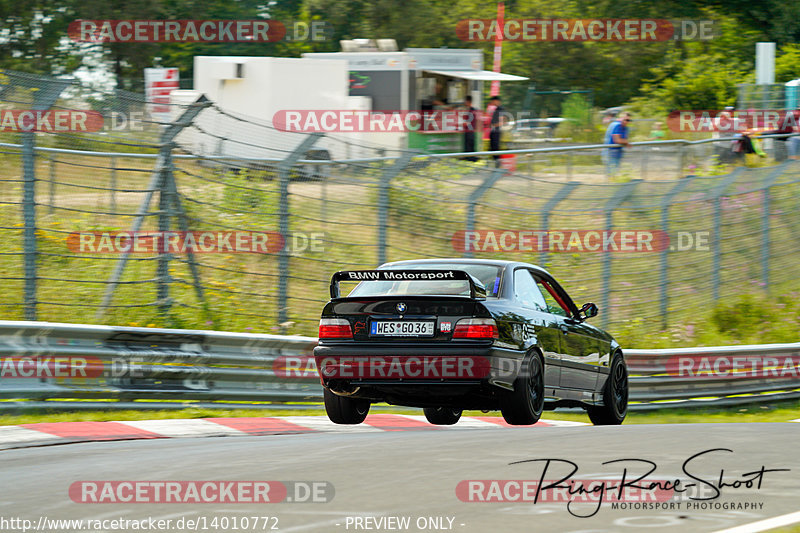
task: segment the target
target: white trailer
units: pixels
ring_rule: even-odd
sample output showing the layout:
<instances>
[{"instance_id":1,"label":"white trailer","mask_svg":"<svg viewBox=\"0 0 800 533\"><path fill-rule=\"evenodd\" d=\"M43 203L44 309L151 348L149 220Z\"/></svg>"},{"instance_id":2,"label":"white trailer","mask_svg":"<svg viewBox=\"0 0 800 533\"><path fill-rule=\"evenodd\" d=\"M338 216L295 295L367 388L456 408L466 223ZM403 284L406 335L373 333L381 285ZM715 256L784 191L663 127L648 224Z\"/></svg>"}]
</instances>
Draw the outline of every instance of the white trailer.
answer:
<instances>
[{"instance_id":1,"label":"white trailer","mask_svg":"<svg viewBox=\"0 0 800 533\"><path fill-rule=\"evenodd\" d=\"M230 56L195 56L194 61L194 89L190 91L173 91L172 103L186 104L204 95L224 112L220 113L213 108L205 110L195 121L196 126L182 131L177 142L191 152L211 157L242 158L285 158L308 134L282 131L275 128L272 122L276 112L288 110L337 110L362 108L365 104L348 95L348 62L341 60ZM327 150L331 158L338 159L365 156L354 148L362 139L357 134L337 134L324 137L313 146L314 150Z\"/></svg>"}]
</instances>

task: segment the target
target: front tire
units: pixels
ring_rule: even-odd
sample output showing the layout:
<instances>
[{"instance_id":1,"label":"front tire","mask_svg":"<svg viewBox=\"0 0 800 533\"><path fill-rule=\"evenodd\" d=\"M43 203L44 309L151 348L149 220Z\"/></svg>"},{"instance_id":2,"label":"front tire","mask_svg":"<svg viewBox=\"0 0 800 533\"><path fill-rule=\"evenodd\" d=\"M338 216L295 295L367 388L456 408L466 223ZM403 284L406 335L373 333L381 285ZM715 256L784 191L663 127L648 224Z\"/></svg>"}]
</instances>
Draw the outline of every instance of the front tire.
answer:
<instances>
[{"instance_id":1,"label":"front tire","mask_svg":"<svg viewBox=\"0 0 800 533\"><path fill-rule=\"evenodd\" d=\"M423 409L424 414L429 423L436 425L452 425L458 422L462 414L462 410L443 407L430 407Z\"/></svg>"},{"instance_id":2,"label":"front tire","mask_svg":"<svg viewBox=\"0 0 800 533\"><path fill-rule=\"evenodd\" d=\"M325 387L323 390L324 399L324 403L327 415L331 421L337 424L360 424L365 420L370 408L370 402L366 400L340 396L335 394Z\"/></svg>"},{"instance_id":3,"label":"front tire","mask_svg":"<svg viewBox=\"0 0 800 533\"><path fill-rule=\"evenodd\" d=\"M506 422L511 425L532 425L539 421L544 405L544 368L542 360L538 353L532 352L524 360L519 374L514 382L514 391L504 398L501 407L501 413Z\"/></svg>"},{"instance_id":4,"label":"front tire","mask_svg":"<svg viewBox=\"0 0 800 533\"><path fill-rule=\"evenodd\" d=\"M620 425L626 417L627 412L629 389L628 374L626 364L621 356L616 356L612 362L608 378L603 389L603 406L592 406L587 408L588 415L593 425Z\"/></svg>"}]
</instances>

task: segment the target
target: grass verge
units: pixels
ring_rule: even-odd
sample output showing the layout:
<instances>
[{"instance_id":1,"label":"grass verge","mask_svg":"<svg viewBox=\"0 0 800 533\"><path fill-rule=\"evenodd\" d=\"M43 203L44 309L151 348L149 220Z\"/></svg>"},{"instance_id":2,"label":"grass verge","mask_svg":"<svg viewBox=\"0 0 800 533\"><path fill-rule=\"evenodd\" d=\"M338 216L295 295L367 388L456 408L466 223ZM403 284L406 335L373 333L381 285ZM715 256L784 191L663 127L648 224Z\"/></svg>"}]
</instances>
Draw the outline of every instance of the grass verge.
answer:
<instances>
[{"instance_id":1,"label":"grass verge","mask_svg":"<svg viewBox=\"0 0 800 533\"><path fill-rule=\"evenodd\" d=\"M132 410L112 411L49 412L33 411L29 413L10 415L0 415L0 425L13 425L48 422L93 421L115 421L138 420L248 417L302 416L325 415L324 407L299 410L295 409L243 409L229 410L190 408L181 410L139 411ZM748 423L785 422L800 418L800 401L795 400L767 405L752 405L726 409L697 408L693 409L666 409L647 412L630 412L624 424L729 423ZM564 420L582 422L590 422L584 413L569 411L545 411L543 418L549 420ZM379 404L373 413L385 413L422 415L421 409L406 408ZM499 412L483 413L479 411L466 411L463 416L499 416Z\"/></svg>"}]
</instances>

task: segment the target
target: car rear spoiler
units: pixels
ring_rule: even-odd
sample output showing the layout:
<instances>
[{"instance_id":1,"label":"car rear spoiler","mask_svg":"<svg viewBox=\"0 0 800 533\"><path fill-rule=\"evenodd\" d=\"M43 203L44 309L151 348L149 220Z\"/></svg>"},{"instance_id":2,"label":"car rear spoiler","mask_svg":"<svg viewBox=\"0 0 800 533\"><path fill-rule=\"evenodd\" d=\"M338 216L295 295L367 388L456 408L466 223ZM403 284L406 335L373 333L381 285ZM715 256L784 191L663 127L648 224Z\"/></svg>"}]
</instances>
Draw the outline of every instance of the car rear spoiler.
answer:
<instances>
[{"instance_id":1,"label":"car rear spoiler","mask_svg":"<svg viewBox=\"0 0 800 533\"><path fill-rule=\"evenodd\" d=\"M465 271L459 270L406 270L384 269L382 270L369 270L341 271L334 273L331 279L330 290L331 298L340 298L339 281L354 281L358 282L365 281L431 281L454 280L465 280L469 282L470 288L470 297L474 299L486 299L486 288L481 282Z\"/></svg>"}]
</instances>

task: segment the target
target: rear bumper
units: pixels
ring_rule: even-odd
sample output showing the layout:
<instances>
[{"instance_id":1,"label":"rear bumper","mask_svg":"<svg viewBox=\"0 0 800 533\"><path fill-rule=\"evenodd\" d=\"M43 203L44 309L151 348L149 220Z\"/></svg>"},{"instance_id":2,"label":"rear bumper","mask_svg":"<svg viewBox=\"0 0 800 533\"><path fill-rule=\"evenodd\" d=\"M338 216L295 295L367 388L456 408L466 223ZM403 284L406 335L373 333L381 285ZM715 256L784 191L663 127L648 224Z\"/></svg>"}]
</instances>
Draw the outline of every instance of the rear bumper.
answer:
<instances>
[{"instance_id":1,"label":"rear bumper","mask_svg":"<svg viewBox=\"0 0 800 533\"><path fill-rule=\"evenodd\" d=\"M324 357L363 356L382 356L386 357L399 356L478 356L490 357L496 352L516 352L512 350L502 349L487 343L478 344L474 343L446 343L392 343L351 342L347 343L321 343L313 349L315 358Z\"/></svg>"},{"instance_id":2,"label":"rear bumper","mask_svg":"<svg viewBox=\"0 0 800 533\"><path fill-rule=\"evenodd\" d=\"M352 343L321 344L314 349L314 356L323 385L338 394L408 406L446 405L453 404L487 408L496 404L497 394L510 387L516 377L524 353L488 344L463 343L446 345L422 343Z\"/></svg>"}]
</instances>

